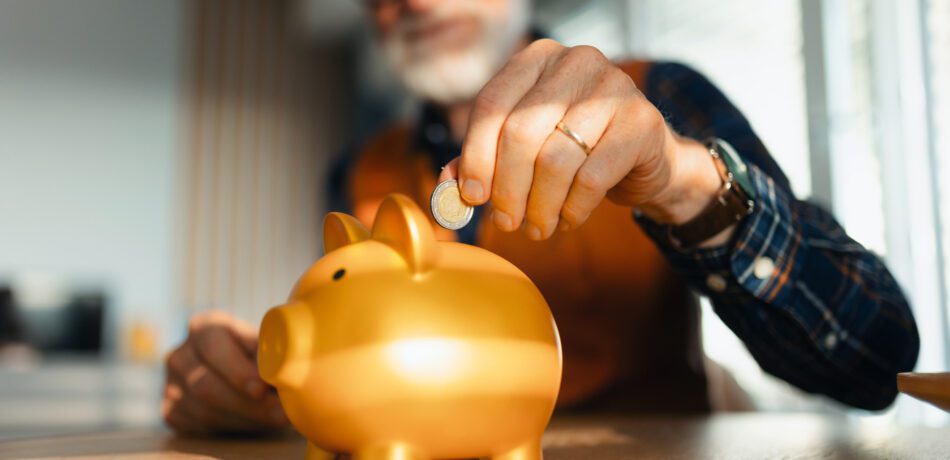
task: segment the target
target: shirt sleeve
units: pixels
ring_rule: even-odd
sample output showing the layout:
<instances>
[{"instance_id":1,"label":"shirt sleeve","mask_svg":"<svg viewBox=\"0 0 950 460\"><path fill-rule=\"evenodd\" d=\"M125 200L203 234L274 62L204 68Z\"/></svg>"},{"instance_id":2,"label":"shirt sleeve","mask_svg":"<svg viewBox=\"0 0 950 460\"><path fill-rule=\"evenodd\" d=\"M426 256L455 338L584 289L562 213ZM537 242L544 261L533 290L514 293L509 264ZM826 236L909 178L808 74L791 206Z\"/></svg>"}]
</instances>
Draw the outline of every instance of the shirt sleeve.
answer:
<instances>
[{"instance_id":1,"label":"shirt sleeve","mask_svg":"<svg viewBox=\"0 0 950 460\"><path fill-rule=\"evenodd\" d=\"M701 104L693 106L709 114L726 115L738 119L717 121L715 126L730 126L725 134L743 141L731 144L748 163L757 198L753 212L739 223L730 243L720 247L684 251L671 243L665 228L640 215L635 218L656 243L676 271L683 275L692 286L710 299L715 312L744 343L764 370L808 392L824 394L848 405L871 410L885 409L897 396L896 373L913 369L919 350L918 332L907 299L881 259L850 238L836 220L820 206L794 198L785 176L771 158L760 158L768 154L743 117L714 86L695 72L680 66L693 76L680 74L678 83L692 86L684 93L673 90L677 98L697 91L703 94ZM723 131L707 128L705 134L712 137ZM683 101L667 100L671 106Z\"/></svg>"}]
</instances>

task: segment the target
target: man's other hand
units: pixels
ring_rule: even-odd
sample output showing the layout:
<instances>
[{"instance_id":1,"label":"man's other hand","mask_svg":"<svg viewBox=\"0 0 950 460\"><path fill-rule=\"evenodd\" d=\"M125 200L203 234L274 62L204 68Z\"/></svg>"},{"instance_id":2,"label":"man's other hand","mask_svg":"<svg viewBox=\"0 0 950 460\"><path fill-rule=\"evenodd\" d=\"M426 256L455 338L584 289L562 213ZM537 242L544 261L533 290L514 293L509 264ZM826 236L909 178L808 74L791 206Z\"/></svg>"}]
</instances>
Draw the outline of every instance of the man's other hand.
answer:
<instances>
[{"instance_id":1,"label":"man's other hand","mask_svg":"<svg viewBox=\"0 0 950 460\"><path fill-rule=\"evenodd\" d=\"M213 311L193 316L189 324L189 336L183 344L168 355L166 362L166 379L162 409L165 422L177 432L191 434L244 433L272 431L287 426L288 422L274 391L260 379L256 366L257 332L253 327L223 312Z\"/></svg>"}]
</instances>

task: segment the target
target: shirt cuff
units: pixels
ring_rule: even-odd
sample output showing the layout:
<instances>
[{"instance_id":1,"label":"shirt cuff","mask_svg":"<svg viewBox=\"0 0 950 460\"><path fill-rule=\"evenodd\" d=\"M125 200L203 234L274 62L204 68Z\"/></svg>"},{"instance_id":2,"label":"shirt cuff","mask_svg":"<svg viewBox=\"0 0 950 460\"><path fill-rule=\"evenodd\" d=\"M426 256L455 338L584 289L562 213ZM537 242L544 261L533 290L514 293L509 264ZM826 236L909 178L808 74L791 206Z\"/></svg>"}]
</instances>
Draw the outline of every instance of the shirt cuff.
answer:
<instances>
[{"instance_id":1,"label":"shirt cuff","mask_svg":"<svg viewBox=\"0 0 950 460\"><path fill-rule=\"evenodd\" d=\"M644 215L634 212L634 218L649 237L654 240L674 269L686 278L691 285L706 295L715 296L730 293L749 293L765 302L781 305L788 303L801 264L793 263L801 247L801 237L791 205L794 199L784 189L777 187L772 178L753 164L749 164L749 172L757 195L752 213L739 223L730 241L725 245L709 248L683 249L671 241L668 226L656 223Z\"/></svg>"}]
</instances>

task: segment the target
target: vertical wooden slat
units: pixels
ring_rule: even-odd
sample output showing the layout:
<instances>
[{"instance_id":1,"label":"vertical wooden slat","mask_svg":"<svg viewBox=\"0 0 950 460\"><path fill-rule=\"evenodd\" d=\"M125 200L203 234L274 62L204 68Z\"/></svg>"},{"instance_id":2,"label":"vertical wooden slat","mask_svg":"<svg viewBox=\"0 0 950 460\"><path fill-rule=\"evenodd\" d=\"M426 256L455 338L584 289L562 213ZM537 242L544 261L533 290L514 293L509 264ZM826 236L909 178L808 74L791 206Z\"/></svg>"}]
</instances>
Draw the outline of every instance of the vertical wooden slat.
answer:
<instances>
[{"instance_id":1,"label":"vertical wooden slat","mask_svg":"<svg viewBox=\"0 0 950 460\"><path fill-rule=\"evenodd\" d=\"M214 223L213 215L208 210L213 209L214 189L216 182L212 180L215 169L213 152L216 139L212 134L219 114L215 101L220 97L218 92L220 73L216 52L221 48L223 40L221 35L222 25L220 18L219 0L206 0L204 11L208 39L203 50L203 60L199 65L205 68L206 77L204 80L201 100L203 125L199 134L201 141L196 154L199 158L198 172L193 187L199 192L198 205L195 222L196 242L196 250L193 255L197 268L195 279L197 289L196 296L189 304L193 308L202 308L207 307L212 297L211 291L214 261L211 257Z\"/></svg>"},{"instance_id":2,"label":"vertical wooden slat","mask_svg":"<svg viewBox=\"0 0 950 460\"><path fill-rule=\"evenodd\" d=\"M288 109L292 115L287 125L291 131L288 141L289 162L293 170L302 172L288 177L287 189L289 194L288 207L288 223L286 241L301 241L302 215L305 211L303 203L303 193L301 189L301 178L303 174L303 167L301 159L303 147L300 118L300 106L303 99L303 92L301 83L305 80L306 66L301 65L289 74L289 80L288 84L289 92ZM288 259L286 269L292 271L301 271L300 255L305 250L305 246L288 247ZM296 47L293 51L293 62L304 62L302 50Z\"/></svg>"},{"instance_id":3,"label":"vertical wooden slat","mask_svg":"<svg viewBox=\"0 0 950 460\"><path fill-rule=\"evenodd\" d=\"M266 2L262 22L264 27L262 71L261 92L261 106L258 127L260 140L258 155L258 187L256 194L258 211L255 224L256 233L255 242L257 249L254 260L256 277L252 284L259 293L252 298L256 306L268 301L268 294L274 290L272 281L273 274L272 270L273 248L269 236L273 226L272 204L274 200L272 193L275 169L271 160L273 147L274 109L273 95L276 89L275 76L277 69L276 63L280 48L277 38L279 17L274 2Z\"/></svg>"},{"instance_id":4,"label":"vertical wooden slat","mask_svg":"<svg viewBox=\"0 0 950 460\"><path fill-rule=\"evenodd\" d=\"M218 46L209 50L209 58L213 72L211 91L212 120L211 124L210 141L207 153L210 163L208 174L211 192L211 207L205 210L209 218L208 254L206 256L209 263L207 288L209 301L222 300L218 296L220 284L220 259L223 234L220 217L223 197L221 191L223 179L224 160L221 156L221 143L224 136L224 125L227 101L227 73L229 32L231 4L229 0L215 1Z\"/></svg>"},{"instance_id":5,"label":"vertical wooden slat","mask_svg":"<svg viewBox=\"0 0 950 460\"><path fill-rule=\"evenodd\" d=\"M280 9L279 15L277 38L278 48L278 60L274 63L277 70L274 95L275 110L271 113L277 123L274 129L274 180L272 184L275 200L271 205L274 212L272 221L273 233L269 236L273 245L274 256L271 260L273 270L270 274L271 289L275 289L282 279L287 278L287 241L284 234L287 224L289 198L286 189L289 165L287 161L288 154L287 150L288 114L286 109L289 101L288 94L288 75L292 72L289 69L292 58L289 45L290 41L290 30L287 24L286 10Z\"/></svg>"},{"instance_id":6,"label":"vertical wooden slat","mask_svg":"<svg viewBox=\"0 0 950 460\"><path fill-rule=\"evenodd\" d=\"M250 169L248 195L244 202L247 207L247 219L244 224L248 233L244 248L247 258L247 264L241 274L240 283L244 297L253 306L264 300L258 297L259 291L255 282L254 267L259 264L260 259L258 240L261 234L259 223L261 202L258 198L261 188L262 143L261 142L262 106L264 74L266 68L265 53L265 39L266 38L269 2L253 2L256 7L253 14L252 39L254 46L251 52L250 81L250 91L252 95L251 113L249 117L249 153L248 164Z\"/></svg>"},{"instance_id":7,"label":"vertical wooden slat","mask_svg":"<svg viewBox=\"0 0 950 460\"><path fill-rule=\"evenodd\" d=\"M201 176L201 156L197 153L201 150L203 123L206 73L205 62L209 36L208 18L209 0L192 2L185 2L187 18L186 23L190 29L187 39L193 44L190 48L191 61L188 66L190 72L186 80L188 112L185 116L189 131L184 163L186 167L183 173L189 192L179 195L186 197L184 207L186 211L183 225L184 233L183 265L182 299L195 299L197 295L198 260L197 258L199 233L196 228L200 210L198 202L200 198L200 190L193 185ZM192 305L184 305L186 309Z\"/></svg>"},{"instance_id":8,"label":"vertical wooden slat","mask_svg":"<svg viewBox=\"0 0 950 460\"><path fill-rule=\"evenodd\" d=\"M278 187L280 164L279 160L280 146L280 125L281 121L278 115L280 103L280 90L282 86L280 80L284 72L282 66L286 52L282 37L282 26L283 18L278 8L272 8L273 14L271 39L273 40L270 78L268 83L267 100L268 109L267 118L267 138L265 156L268 167L265 194L267 198L264 219L266 226L262 241L265 245L265 256L261 261L261 265L265 267L266 272L262 278L265 291L270 292L276 289L278 273L277 269L279 256L277 252L278 247L274 237L274 228L279 217L278 202Z\"/></svg>"},{"instance_id":9,"label":"vertical wooden slat","mask_svg":"<svg viewBox=\"0 0 950 460\"><path fill-rule=\"evenodd\" d=\"M245 135L245 116L246 108L249 103L245 86L249 72L248 65L248 43L247 34L250 29L247 23L250 19L249 11L250 7L249 0L234 0L236 9L238 13L235 19L235 36L232 42L234 49L234 60L232 69L233 87L230 99L234 105L231 111L231 128L228 132L232 147L226 153L230 167L230 176L228 203L230 214L228 218L227 229L229 236L226 241L228 250L222 269L225 273L221 298L226 299L226 305L238 314L245 313L246 308L239 300L237 278L237 273L242 262L242 219L244 202L243 184L245 180L243 168L246 150Z\"/></svg>"},{"instance_id":10,"label":"vertical wooden slat","mask_svg":"<svg viewBox=\"0 0 950 460\"><path fill-rule=\"evenodd\" d=\"M314 191L316 177L313 147L312 91L307 87L312 76L306 43L290 28L291 1L203 0L190 7L191 40L186 147L186 193L182 193L184 241L181 299L184 308L199 309L214 306L228 308L242 317L257 318L265 308L282 301L299 272L317 255L315 224L318 196Z\"/></svg>"},{"instance_id":11,"label":"vertical wooden slat","mask_svg":"<svg viewBox=\"0 0 950 460\"><path fill-rule=\"evenodd\" d=\"M211 54L221 40L217 33L220 24L213 16L214 10L214 1L206 0L206 23L208 40L203 51L204 59L200 65L205 68L206 77L200 101L202 125L199 135L200 141L194 154L197 158L197 168L192 186L197 191L195 219L193 223L195 236L195 251L191 254L196 270L194 277L196 292L191 304L192 308L204 307L209 297L210 275L212 262L209 255L212 219L208 211L211 206L213 181L209 180L213 165L211 163L213 157L209 154L214 140L209 134L214 124L216 115L213 102L216 95L212 88L216 85L217 72Z\"/></svg>"}]
</instances>

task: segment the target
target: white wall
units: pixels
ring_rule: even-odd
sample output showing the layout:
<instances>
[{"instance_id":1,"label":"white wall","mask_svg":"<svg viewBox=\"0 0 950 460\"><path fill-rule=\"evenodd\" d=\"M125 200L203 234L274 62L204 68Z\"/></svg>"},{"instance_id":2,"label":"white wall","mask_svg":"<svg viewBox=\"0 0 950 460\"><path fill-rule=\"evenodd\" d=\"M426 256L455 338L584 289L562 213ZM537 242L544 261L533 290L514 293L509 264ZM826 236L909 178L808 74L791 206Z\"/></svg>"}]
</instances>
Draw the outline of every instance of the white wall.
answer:
<instances>
[{"instance_id":1,"label":"white wall","mask_svg":"<svg viewBox=\"0 0 950 460\"><path fill-rule=\"evenodd\" d=\"M127 0L3 0L0 4L0 278L28 271L48 272L109 284L112 303L126 317L138 315L135 311L169 308L173 261L178 139L178 110L182 58L182 4L177 1Z\"/></svg>"}]
</instances>

